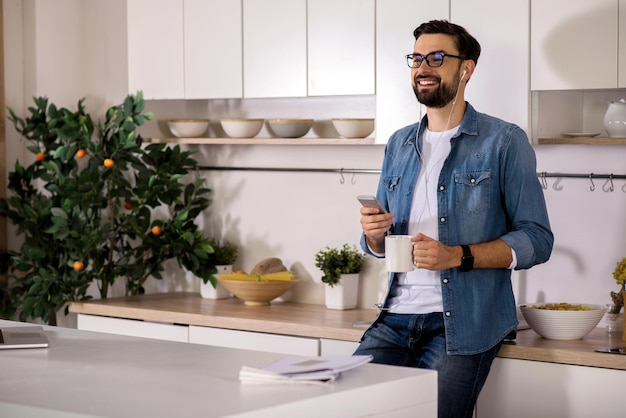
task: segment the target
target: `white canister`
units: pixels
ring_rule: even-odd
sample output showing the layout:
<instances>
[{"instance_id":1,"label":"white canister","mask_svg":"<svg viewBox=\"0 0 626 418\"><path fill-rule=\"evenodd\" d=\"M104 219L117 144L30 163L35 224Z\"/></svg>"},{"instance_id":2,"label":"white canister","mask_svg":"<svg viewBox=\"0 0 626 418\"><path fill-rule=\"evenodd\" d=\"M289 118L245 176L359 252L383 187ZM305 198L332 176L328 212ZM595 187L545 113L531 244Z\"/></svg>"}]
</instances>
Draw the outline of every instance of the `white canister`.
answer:
<instances>
[{"instance_id":1,"label":"white canister","mask_svg":"<svg viewBox=\"0 0 626 418\"><path fill-rule=\"evenodd\" d=\"M604 125L609 137L614 137L621 138L626 137L626 101L623 99L617 102L609 102L609 105L603 121Z\"/></svg>"}]
</instances>

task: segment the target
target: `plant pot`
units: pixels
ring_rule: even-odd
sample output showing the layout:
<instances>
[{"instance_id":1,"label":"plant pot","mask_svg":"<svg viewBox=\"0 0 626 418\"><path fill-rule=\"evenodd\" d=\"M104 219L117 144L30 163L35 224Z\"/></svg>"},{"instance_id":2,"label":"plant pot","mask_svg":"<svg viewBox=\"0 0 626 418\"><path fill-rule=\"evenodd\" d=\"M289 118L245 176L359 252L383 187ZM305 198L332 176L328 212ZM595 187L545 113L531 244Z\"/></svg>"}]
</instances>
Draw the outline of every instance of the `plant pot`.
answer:
<instances>
[{"instance_id":1,"label":"plant pot","mask_svg":"<svg viewBox=\"0 0 626 418\"><path fill-rule=\"evenodd\" d=\"M327 309L346 310L355 308L357 304L359 279L359 273L347 274L341 275L340 280L332 287L326 285L325 292L325 301Z\"/></svg>"},{"instance_id":2,"label":"plant pot","mask_svg":"<svg viewBox=\"0 0 626 418\"><path fill-rule=\"evenodd\" d=\"M200 291L203 298L214 299L222 299L227 298L231 296L230 292L218 281L215 289L211 283L211 282L206 283L202 282ZM216 265L217 270L217 274L227 274L232 273L232 265Z\"/></svg>"}]
</instances>

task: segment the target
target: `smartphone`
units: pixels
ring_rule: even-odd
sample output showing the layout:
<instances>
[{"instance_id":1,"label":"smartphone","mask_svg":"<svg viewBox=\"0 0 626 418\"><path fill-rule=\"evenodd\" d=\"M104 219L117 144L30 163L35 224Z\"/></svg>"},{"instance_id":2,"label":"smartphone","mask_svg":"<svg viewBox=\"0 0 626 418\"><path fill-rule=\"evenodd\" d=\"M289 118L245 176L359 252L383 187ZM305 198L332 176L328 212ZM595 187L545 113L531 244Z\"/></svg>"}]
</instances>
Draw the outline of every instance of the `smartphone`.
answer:
<instances>
[{"instance_id":1,"label":"smartphone","mask_svg":"<svg viewBox=\"0 0 626 418\"><path fill-rule=\"evenodd\" d=\"M387 213L375 196L369 195L360 195L356 197L362 205L366 207L373 207L379 209L379 213Z\"/></svg>"}]
</instances>

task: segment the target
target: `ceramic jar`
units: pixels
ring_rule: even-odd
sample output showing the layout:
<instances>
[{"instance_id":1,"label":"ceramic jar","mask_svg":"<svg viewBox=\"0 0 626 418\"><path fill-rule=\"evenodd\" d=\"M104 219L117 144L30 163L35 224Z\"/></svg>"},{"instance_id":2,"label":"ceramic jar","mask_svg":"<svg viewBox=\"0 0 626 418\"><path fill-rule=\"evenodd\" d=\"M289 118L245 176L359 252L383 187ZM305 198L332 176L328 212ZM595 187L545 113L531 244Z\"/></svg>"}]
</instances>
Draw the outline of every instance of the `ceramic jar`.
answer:
<instances>
[{"instance_id":1,"label":"ceramic jar","mask_svg":"<svg viewBox=\"0 0 626 418\"><path fill-rule=\"evenodd\" d=\"M614 102L609 102L609 105L603 121L604 127L607 132L609 137L615 137L619 138L626 137L626 101L622 98L620 101Z\"/></svg>"}]
</instances>

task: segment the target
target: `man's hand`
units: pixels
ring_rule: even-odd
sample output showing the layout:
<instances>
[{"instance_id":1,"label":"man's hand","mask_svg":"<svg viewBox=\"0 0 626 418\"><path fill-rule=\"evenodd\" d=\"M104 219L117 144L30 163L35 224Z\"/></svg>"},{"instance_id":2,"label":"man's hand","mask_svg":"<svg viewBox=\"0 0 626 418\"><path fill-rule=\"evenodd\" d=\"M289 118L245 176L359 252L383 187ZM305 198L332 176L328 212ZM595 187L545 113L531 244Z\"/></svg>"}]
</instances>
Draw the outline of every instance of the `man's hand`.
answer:
<instances>
[{"instance_id":1,"label":"man's hand","mask_svg":"<svg viewBox=\"0 0 626 418\"><path fill-rule=\"evenodd\" d=\"M414 262L417 268L439 271L451 268L459 267L462 255L462 249L458 246L447 246L436 240L421 233L419 233L411 239L414 243Z\"/></svg>"},{"instance_id":2,"label":"man's hand","mask_svg":"<svg viewBox=\"0 0 626 418\"><path fill-rule=\"evenodd\" d=\"M385 246L384 239L393 222L393 214L389 213L379 213L378 209L370 207L361 207L360 212L361 216L360 221L362 229L365 234L367 243L372 251L379 253L385 253Z\"/></svg>"}]
</instances>

